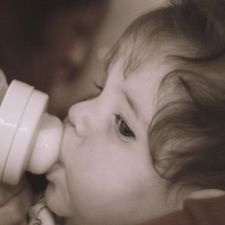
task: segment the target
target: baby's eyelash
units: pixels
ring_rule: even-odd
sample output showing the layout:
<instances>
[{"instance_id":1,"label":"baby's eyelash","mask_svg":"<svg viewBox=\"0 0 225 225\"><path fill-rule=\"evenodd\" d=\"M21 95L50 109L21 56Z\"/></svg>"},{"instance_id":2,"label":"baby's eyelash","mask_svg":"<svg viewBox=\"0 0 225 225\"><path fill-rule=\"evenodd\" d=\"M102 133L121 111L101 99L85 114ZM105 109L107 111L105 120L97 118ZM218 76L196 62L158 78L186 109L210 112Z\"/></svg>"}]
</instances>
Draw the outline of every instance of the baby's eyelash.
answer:
<instances>
[{"instance_id":1,"label":"baby's eyelash","mask_svg":"<svg viewBox=\"0 0 225 225\"><path fill-rule=\"evenodd\" d=\"M115 114L116 123L118 128L119 133L123 136L127 138L134 138L136 137L134 133L129 126L123 117L119 114Z\"/></svg>"}]
</instances>

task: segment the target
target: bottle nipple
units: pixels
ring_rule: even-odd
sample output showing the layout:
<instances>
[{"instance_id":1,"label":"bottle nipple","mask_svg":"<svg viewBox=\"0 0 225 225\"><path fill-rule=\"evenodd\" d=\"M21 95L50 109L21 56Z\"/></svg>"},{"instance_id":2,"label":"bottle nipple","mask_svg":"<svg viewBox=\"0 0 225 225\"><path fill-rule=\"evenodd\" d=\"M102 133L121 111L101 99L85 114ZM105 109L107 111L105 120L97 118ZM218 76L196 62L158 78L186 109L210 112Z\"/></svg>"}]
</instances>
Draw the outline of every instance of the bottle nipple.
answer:
<instances>
[{"instance_id":1,"label":"bottle nipple","mask_svg":"<svg viewBox=\"0 0 225 225\"><path fill-rule=\"evenodd\" d=\"M58 158L61 144L61 140L63 128L61 121L56 117L46 113L46 109L48 101L48 95L44 93L34 89L34 87L14 79L10 85L0 107L0 152L1 156L0 159L0 181L6 183L14 185L18 183L24 171L29 171L35 174L41 174L46 172Z\"/></svg>"},{"instance_id":2,"label":"bottle nipple","mask_svg":"<svg viewBox=\"0 0 225 225\"><path fill-rule=\"evenodd\" d=\"M35 144L34 144L32 153L29 160L28 167L28 171L35 174L42 174L48 171L53 164L57 161L61 144L61 140L63 127L61 121L56 117L52 115L45 113L43 116L41 126L38 133Z\"/></svg>"}]
</instances>

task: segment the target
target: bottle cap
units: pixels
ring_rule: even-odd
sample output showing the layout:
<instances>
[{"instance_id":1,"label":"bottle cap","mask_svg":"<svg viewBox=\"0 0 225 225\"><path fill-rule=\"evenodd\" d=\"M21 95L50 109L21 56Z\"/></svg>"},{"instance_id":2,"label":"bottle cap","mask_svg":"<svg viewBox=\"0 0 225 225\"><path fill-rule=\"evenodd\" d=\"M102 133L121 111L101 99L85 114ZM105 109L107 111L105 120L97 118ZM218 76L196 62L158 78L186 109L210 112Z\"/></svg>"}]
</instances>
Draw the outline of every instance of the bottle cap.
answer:
<instances>
[{"instance_id":1,"label":"bottle cap","mask_svg":"<svg viewBox=\"0 0 225 225\"><path fill-rule=\"evenodd\" d=\"M28 85L15 79L10 85L2 102L0 109L0 151L1 155L0 160L0 181L11 184L17 184L21 176L28 166L30 158L32 158L32 162L35 162L35 157L31 157L33 153L33 147L37 145L36 140L39 135L41 127L45 129L44 135L38 139L40 142L44 136L47 136L51 129L50 129L42 124L47 118L43 119L45 114L48 101L48 95L39 91L35 90L33 86ZM60 145L58 140L57 145L58 146L53 148L54 153L45 151L45 145L43 148L38 154L37 160L41 161L39 157L46 158L45 155L53 155L54 160L48 161L50 164L57 160ZM61 121L58 121L54 129L58 130L55 136L50 138L50 143L47 149L51 148L51 143L54 143L54 137L61 141L62 129ZM45 165L45 169L41 168L37 169L30 162L30 166L33 171L47 172L43 171L52 165ZM41 167L40 162L37 167ZM48 142L48 136L46 139Z\"/></svg>"}]
</instances>

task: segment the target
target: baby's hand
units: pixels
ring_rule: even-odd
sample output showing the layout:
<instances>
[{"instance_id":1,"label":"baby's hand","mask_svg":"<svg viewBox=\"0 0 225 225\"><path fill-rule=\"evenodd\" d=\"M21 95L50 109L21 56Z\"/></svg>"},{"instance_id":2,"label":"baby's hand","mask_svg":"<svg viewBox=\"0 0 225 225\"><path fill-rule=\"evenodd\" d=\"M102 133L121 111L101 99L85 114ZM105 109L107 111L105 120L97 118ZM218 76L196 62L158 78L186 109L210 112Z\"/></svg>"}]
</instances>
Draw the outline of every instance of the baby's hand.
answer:
<instances>
[{"instance_id":1,"label":"baby's hand","mask_svg":"<svg viewBox=\"0 0 225 225\"><path fill-rule=\"evenodd\" d=\"M32 202L32 193L30 188L23 180L18 186L14 186L2 184L0 184L0 225L26 225L27 221L27 214L29 209Z\"/></svg>"},{"instance_id":2,"label":"baby's hand","mask_svg":"<svg viewBox=\"0 0 225 225\"><path fill-rule=\"evenodd\" d=\"M29 214L30 220L29 225L55 225L54 219L51 213L46 206L44 201L42 200L41 200L31 208Z\"/></svg>"}]
</instances>

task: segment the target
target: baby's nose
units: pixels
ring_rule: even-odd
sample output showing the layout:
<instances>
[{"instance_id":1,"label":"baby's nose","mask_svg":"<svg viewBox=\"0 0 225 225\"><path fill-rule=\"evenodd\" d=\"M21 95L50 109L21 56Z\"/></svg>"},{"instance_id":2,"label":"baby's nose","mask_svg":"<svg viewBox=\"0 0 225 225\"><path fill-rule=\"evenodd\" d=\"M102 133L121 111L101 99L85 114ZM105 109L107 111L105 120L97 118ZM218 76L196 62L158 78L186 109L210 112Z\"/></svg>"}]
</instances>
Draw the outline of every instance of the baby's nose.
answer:
<instances>
[{"instance_id":1,"label":"baby's nose","mask_svg":"<svg viewBox=\"0 0 225 225\"><path fill-rule=\"evenodd\" d=\"M87 135L93 128L94 127L94 123L97 119L96 110L95 111L96 107L91 101L86 101L75 104L71 107L68 114L68 117L70 121L74 127L77 135L81 137L83 137Z\"/></svg>"}]
</instances>

